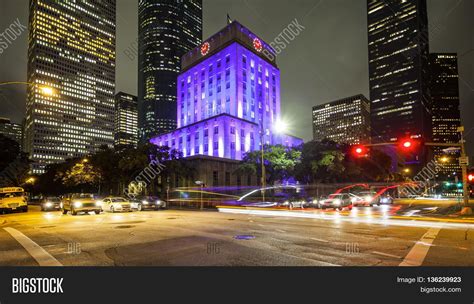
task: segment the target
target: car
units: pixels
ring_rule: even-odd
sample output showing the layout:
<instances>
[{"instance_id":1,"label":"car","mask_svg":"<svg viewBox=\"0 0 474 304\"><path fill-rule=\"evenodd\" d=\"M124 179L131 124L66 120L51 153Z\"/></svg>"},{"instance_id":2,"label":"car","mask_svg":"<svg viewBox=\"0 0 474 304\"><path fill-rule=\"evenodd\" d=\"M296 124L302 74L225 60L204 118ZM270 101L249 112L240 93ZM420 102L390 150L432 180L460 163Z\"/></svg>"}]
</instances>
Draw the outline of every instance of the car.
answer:
<instances>
[{"instance_id":1,"label":"car","mask_svg":"<svg viewBox=\"0 0 474 304\"><path fill-rule=\"evenodd\" d=\"M17 211L28 212L28 205L26 196L23 188L19 187L6 187L4 188L0 188L0 214L3 213Z\"/></svg>"},{"instance_id":2,"label":"car","mask_svg":"<svg viewBox=\"0 0 474 304\"><path fill-rule=\"evenodd\" d=\"M353 205L356 206L368 206L379 205L381 197L376 192L372 191L364 191L356 194L354 194L355 199L353 201Z\"/></svg>"},{"instance_id":3,"label":"car","mask_svg":"<svg viewBox=\"0 0 474 304\"><path fill-rule=\"evenodd\" d=\"M141 196L130 200L132 205L132 209L139 210L137 211L148 210L155 210L166 209L167 207L167 202L155 196Z\"/></svg>"},{"instance_id":4,"label":"car","mask_svg":"<svg viewBox=\"0 0 474 304\"><path fill-rule=\"evenodd\" d=\"M114 213L115 212L133 212L132 208L131 203L128 199L121 197L105 197L101 202L102 210Z\"/></svg>"},{"instance_id":5,"label":"car","mask_svg":"<svg viewBox=\"0 0 474 304\"><path fill-rule=\"evenodd\" d=\"M93 194L89 193L72 193L74 194L69 194L64 197L61 203L61 209L63 214L65 215L69 212L75 216L80 212L84 212L86 213L94 211L96 214L100 214L102 210L101 204L95 198Z\"/></svg>"},{"instance_id":6,"label":"car","mask_svg":"<svg viewBox=\"0 0 474 304\"><path fill-rule=\"evenodd\" d=\"M61 199L58 197L46 197L42 199L40 203L41 211L60 210L61 210Z\"/></svg>"},{"instance_id":7,"label":"car","mask_svg":"<svg viewBox=\"0 0 474 304\"><path fill-rule=\"evenodd\" d=\"M387 195L383 195L381 196L379 201L379 205L382 204L387 204L385 205L393 204L393 199L388 193Z\"/></svg>"},{"instance_id":8,"label":"car","mask_svg":"<svg viewBox=\"0 0 474 304\"><path fill-rule=\"evenodd\" d=\"M331 208L341 210L346 207L350 210L352 210L353 205L352 200L352 196L347 193L339 193L335 194L330 194L327 198L319 200L318 203L318 207L322 209L324 209Z\"/></svg>"}]
</instances>

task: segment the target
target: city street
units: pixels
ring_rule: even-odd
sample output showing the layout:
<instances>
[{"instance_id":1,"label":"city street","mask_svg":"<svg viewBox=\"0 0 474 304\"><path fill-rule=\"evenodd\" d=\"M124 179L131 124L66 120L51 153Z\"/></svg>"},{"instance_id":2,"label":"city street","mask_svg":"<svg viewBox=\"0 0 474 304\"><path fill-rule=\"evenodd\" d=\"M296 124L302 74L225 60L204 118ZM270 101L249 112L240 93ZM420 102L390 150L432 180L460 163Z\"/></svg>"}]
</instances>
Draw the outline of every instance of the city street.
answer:
<instances>
[{"instance_id":1,"label":"city street","mask_svg":"<svg viewBox=\"0 0 474 304\"><path fill-rule=\"evenodd\" d=\"M474 266L474 225L472 220L409 218L395 215L390 210L398 207L361 207L341 212L314 210L273 211L262 210L262 214L246 208L215 211L168 210L123 213L81 214L77 216L63 215L59 211L49 212L40 212L38 206L30 206L30 212L0 215L0 266L35 266L39 265L64 266L142 266L146 265L163 266L380 266Z\"/></svg>"}]
</instances>

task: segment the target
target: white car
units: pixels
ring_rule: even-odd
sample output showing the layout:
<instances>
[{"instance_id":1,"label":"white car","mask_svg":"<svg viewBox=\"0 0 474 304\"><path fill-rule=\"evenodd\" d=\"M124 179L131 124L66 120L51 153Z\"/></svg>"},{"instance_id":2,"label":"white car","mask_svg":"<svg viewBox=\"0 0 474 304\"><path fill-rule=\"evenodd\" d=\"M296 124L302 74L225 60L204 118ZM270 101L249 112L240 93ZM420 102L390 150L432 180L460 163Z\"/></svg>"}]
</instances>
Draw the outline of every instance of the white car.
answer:
<instances>
[{"instance_id":1,"label":"white car","mask_svg":"<svg viewBox=\"0 0 474 304\"><path fill-rule=\"evenodd\" d=\"M132 211L131 204L127 199L120 197L105 197L101 202L101 206L103 211L107 212L130 212Z\"/></svg>"}]
</instances>

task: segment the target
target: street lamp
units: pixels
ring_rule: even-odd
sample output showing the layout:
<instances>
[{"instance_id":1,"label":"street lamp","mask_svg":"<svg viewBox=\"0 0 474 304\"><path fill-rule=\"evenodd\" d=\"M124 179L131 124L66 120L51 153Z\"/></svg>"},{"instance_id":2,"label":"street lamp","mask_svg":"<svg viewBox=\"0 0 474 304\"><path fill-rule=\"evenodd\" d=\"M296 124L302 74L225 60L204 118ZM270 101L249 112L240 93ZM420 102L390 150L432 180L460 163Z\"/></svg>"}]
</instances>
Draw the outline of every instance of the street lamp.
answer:
<instances>
[{"instance_id":1,"label":"street lamp","mask_svg":"<svg viewBox=\"0 0 474 304\"><path fill-rule=\"evenodd\" d=\"M440 158L440 161L444 163L447 163L449 160L449 158L445 156L444 156Z\"/></svg>"},{"instance_id":2,"label":"street lamp","mask_svg":"<svg viewBox=\"0 0 474 304\"><path fill-rule=\"evenodd\" d=\"M49 86L44 85L40 85L36 83L19 81L14 81L10 82L4 82L0 83L0 86L8 85L21 84L27 85L39 88L42 94L46 96L53 96L55 93L55 89Z\"/></svg>"}]
</instances>

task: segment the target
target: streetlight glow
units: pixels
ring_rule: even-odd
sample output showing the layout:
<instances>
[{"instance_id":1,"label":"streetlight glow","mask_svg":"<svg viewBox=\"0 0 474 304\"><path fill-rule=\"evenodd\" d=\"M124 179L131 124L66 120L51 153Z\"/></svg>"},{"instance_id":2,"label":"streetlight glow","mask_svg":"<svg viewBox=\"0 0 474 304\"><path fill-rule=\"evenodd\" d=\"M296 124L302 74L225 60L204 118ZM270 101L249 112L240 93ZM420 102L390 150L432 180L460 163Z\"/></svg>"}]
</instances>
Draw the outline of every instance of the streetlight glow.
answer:
<instances>
[{"instance_id":1,"label":"streetlight glow","mask_svg":"<svg viewBox=\"0 0 474 304\"><path fill-rule=\"evenodd\" d=\"M53 88L45 86L44 86L40 88L42 93L47 96L51 96L55 93L54 92Z\"/></svg>"},{"instance_id":2,"label":"streetlight glow","mask_svg":"<svg viewBox=\"0 0 474 304\"><path fill-rule=\"evenodd\" d=\"M288 125L285 121L279 120L277 120L274 126L274 130L276 132L274 133L283 134L288 131Z\"/></svg>"}]
</instances>

